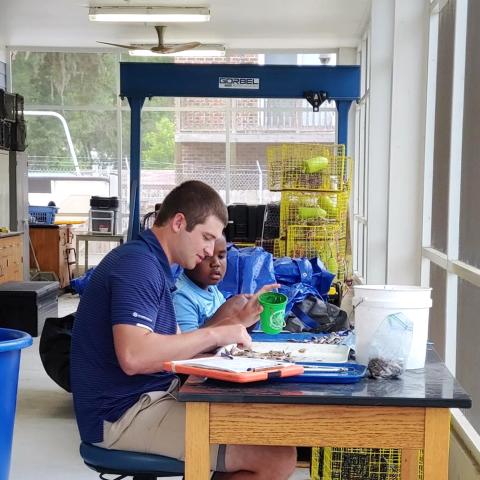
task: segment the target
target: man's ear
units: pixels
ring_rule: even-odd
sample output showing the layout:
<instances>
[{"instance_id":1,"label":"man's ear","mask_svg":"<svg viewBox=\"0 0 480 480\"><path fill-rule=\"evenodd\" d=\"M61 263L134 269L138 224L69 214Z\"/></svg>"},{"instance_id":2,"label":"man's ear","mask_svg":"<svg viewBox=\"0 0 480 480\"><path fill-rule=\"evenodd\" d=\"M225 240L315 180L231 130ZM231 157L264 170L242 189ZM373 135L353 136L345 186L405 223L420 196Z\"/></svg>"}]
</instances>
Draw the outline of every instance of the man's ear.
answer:
<instances>
[{"instance_id":1,"label":"man's ear","mask_svg":"<svg viewBox=\"0 0 480 480\"><path fill-rule=\"evenodd\" d=\"M171 220L171 226L174 233L178 233L185 225L186 227L186 219L183 213L178 212L175 215Z\"/></svg>"}]
</instances>

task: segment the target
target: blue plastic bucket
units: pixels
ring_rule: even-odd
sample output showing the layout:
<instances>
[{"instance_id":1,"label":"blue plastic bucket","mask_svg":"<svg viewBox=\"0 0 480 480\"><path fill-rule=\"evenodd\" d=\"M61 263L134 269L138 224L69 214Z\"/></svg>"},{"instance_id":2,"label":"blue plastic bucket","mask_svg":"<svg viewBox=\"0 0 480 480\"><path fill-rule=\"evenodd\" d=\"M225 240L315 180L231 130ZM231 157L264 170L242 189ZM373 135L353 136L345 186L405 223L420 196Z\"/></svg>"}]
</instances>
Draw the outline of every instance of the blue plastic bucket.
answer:
<instances>
[{"instance_id":1,"label":"blue plastic bucket","mask_svg":"<svg viewBox=\"0 0 480 480\"><path fill-rule=\"evenodd\" d=\"M19 368L20 362L20 350L32 344L32 337L27 333L15 330L0 328L0 438L0 480L8 480L10 465L13 431L15 415Z\"/></svg>"}]
</instances>

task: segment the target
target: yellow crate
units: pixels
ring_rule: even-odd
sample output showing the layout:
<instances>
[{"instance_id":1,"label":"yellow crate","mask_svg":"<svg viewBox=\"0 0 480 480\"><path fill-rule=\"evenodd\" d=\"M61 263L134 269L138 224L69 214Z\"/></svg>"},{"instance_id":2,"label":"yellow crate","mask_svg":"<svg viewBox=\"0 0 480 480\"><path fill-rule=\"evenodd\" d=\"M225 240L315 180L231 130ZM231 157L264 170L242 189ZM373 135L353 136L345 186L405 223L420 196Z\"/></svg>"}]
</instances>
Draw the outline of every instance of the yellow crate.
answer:
<instances>
[{"instance_id":1,"label":"yellow crate","mask_svg":"<svg viewBox=\"0 0 480 480\"><path fill-rule=\"evenodd\" d=\"M271 191L280 191L282 187L282 145L275 145L267 148L267 162L268 174L267 179L268 189Z\"/></svg>"},{"instance_id":2,"label":"yellow crate","mask_svg":"<svg viewBox=\"0 0 480 480\"><path fill-rule=\"evenodd\" d=\"M344 281L345 277L346 259L345 260L346 246L346 237L340 238L340 224L326 224L321 226L309 226L297 225L289 226L287 230L287 234L286 255L295 258L308 257L306 258L319 257L330 272L335 274L338 281Z\"/></svg>"},{"instance_id":3,"label":"yellow crate","mask_svg":"<svg viewBox=\"0 0 480 480\"><path fill-rule=\"evenodd\" d=\"M351 176L351 159L345 155L345 146L330 144L284 144L280 146L275 146L267 148L268 182L269 189L273 191L288 190L313 191L344 191Z\"/></svg>"},{"instance_id":4,"label":"yellow crate","mask_svg":"<svg viewBox=\"0 0 480 480\"><path fill-rule=\"evenodd\" d=\"M256 246L256 243L254 242L231 242L233 243L235 247L239 248L254 247Z\"/></svg>"},{"instance_id":5,"label":"yellow crate","mask_svg":"<svg viewBox=\"0 0 480 480\"><path fill-rule=\"evenodd\" d=\"M342 223L340 235L345 235L345 224L348 210L349 196L349 190L341 192L311 192L289 191L283 191L281 195L280 220L280 231L285 232L289 225L303 225L310 226L321 225L327 223Z\"/></svg>"},{"instance_id":6,"label":"yellow crate","mask_svg":"<svg viewBox=\"0 0 480 480\"><path fill-rule=\"evenodd\" d=\"M275 258L279 258L285 256L286 252L286 240L281 238L276 238L278 239L274 239L273 254Z\"/></svg>"},{"instance_id":7,"label":"yellow crate","mask_svg":"<svg viewBox=\"0 0 480 480\"><path fill-rule=\"evenodd\" d=\"M376 449L316 447L312 448L311 473L311 480L401 480L401 451L397 449ZM419 454L418 480L423 480L423 450Z\"/></svg>"}]
</instances>

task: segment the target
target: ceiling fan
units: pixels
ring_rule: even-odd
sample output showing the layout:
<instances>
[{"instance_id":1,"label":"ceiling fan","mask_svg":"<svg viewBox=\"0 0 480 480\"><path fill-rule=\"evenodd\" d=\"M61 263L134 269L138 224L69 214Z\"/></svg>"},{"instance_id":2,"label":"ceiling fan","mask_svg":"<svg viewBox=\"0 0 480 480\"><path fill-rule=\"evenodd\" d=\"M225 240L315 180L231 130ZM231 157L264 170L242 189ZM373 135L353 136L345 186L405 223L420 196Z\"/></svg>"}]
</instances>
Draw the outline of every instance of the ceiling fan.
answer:
<instances>
[{"instance_id":1,"label":"ceiling fan","mask_svg":"<svg viewBox=\"0 0 480 480\"><path fill-rule=\"evenodd\" d=\"M99 43L114 46L131 50L149 50L154 53L161 54L171 54L187 50L194 49L202 44L199 42L192 42L181 44L164 44L163 36L166 26L155 26L158 38L158 44L152 47L143 45L127 45L105 42L96 42Z\"/></svg>"}]
</instances>

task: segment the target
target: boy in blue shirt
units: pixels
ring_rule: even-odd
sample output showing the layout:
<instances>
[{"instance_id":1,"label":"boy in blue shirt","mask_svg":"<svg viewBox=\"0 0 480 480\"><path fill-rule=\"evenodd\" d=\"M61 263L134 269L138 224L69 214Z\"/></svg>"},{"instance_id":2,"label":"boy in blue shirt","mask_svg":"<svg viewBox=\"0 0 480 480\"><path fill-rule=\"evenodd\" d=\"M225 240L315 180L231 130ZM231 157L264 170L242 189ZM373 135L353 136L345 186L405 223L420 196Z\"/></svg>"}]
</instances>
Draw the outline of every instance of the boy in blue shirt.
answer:
<instances>
[{"instance_id":1,"label":"boy in blue shirt","mask_svg":"<svg viewBox=\"0 0 480 480\"><path fill-rule=\"evenodd\" d=\"M227 301L216 285L225 277L227 262L227 249L225 237L223 235L215 240L213 255L205 258L193 270L186 270L181 274L176 283L177 290L173 293L173 300L177 322L182 332L190 332L204 326L211 326L229 323L240 323L246 327L250 327L258 321L259 309L256 308L258 295L274 288L279 288L278 284L265 285L256 295L244 294L234 296Z\"/></svg>"}]
</instances>

